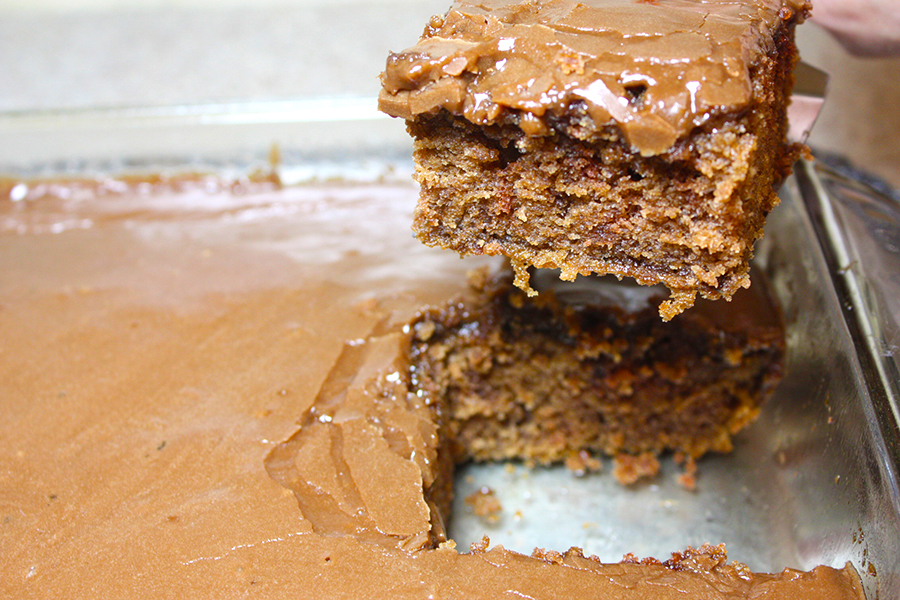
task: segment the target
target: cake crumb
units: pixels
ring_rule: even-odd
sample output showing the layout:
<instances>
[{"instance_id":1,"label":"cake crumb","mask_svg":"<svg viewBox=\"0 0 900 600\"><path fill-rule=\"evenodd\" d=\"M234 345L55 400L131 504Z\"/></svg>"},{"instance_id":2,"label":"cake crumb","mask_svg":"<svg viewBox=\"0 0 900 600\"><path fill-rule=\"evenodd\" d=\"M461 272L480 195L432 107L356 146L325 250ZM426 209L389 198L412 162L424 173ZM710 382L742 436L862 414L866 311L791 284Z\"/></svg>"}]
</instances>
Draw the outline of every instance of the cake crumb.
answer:
<instances>
[{"instance_id":1,"label":"cake crumb","mask_svg":"<svg viewBox=\"0 0 900 600\"><path fill-rule=\"evenodd\" d=\"M739 348L729 348L724 353L724 358L726 363L733 367L741 366L740 365L743 361L743 355L744 357L743 349Z\"/></svg>"},{"instance_id":2,"label":"cake crumb","mask_svg":"<svg viewBox=\"0 0 900 600\"><path fill-rule=\"evenodd\" d=\"M685 489L689 491L696 491L696 483L697 465L695 460L692 456L677 452L674 456L675 463L683 467L683 472L677 478L677 482Z\"/></svg>"},{"instance_id":3,"label":"cake crumb","mask_svg":"<svg viewBox=\"0 0 900 600\"><path fill-rule=\"evenodd\" d=\"M563 564L564 560L564 556L560 552L536 547L533 551L531 557L553 564Z\"/></svg>"},{"instance_id":4,"label":"cake crumb","mask_svg":"<svg viewBox=\"0 0 900 600\"><path fill-rule=\"evenodd\" d=\"M427 342L435 332L436 326L434 322L429 320L425 320L415 325L415 337L418 341Z\"/></svg>"},{"instance_id":5,"label":"cake crumb","mask_svg":"<svg viewBox=\"0 0 900 600\"><path fill-rule=\"evenodd\" d=\"M472 508L473 513L487 523L497 523L500 519L503 508L493 489L483 486L478 490L465 498L465 503Z\"/></svg>"},{"instance_id":6,"label":"cake crumb","mask_svg":"<svg viewBox=\"0 0 900 600\"><path fill-rule=\"evenodd\" d=\"M470 553L474 555L480 554L486 552L490 545L490 538L485 534L480 541L471 543L470 546Z\"/></svg>"},{"instance_id":7,"label":"cake crumb","mask_svg":"<svg viewBox=\"0 0 900 600\"><path fill-rule=\"evenodd\" d=\"M598 459L594 457L586 450L581 450L568 455L565 460L565 465L576 477L581 477L591 472L598 472L602 470L602 462Z\"/></svg>"},{"instance_id":8,"label":"cake crumb","mask_svg":"<svg viewBox=\"0 0 900 600\"><path fill-rule=\"evenodd\" d=\"M683 473L677 477L677 482L685 489L692 492L696 491L696 475L687 473Z\"/></svg>"},{"instance_id":9,"label":"cake crumb","mask_svg":"<svg viewBox=\"0 0 900 600\"><path fill-rule=\"evenodd\" d=\"M631 485L644 478L650 478L655 476L658 472L660 468L660 463L654 454L648 452L635 456L627 454L619 454L615 456L613 473L618 482L624 485Z\"/></svg>"}]
</instances>

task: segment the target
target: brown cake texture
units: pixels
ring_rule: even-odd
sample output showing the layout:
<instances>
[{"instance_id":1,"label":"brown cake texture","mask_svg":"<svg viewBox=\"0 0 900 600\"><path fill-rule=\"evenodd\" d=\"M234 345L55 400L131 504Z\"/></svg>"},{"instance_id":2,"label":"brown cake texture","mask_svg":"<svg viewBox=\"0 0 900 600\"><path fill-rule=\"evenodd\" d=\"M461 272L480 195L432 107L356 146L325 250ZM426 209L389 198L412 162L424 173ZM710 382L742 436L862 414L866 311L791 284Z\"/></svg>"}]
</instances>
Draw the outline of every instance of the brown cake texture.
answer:
<instances>
[{"instance_id":1,"label":"brown cake texture","mask_svg":"<svg viewBox=\"0 0 900 600\"><path fill-rule=\"evenodd\" d=\"M533 276L542 293L534 299L512 285L512 274L502 273L489 280L475 299L425 313L414 325L412 360L413 383L436 401L457 461L519 459L541 463L559 462L586 452L621 457L622 463L641 458L655 464L655 456L670 450L696 459L709 451L724 452L732 450L731 436L752 421L781 376L785 340L778 312L766 294L763 280L751 290L742 290L728 307L706 301L668 323L660 322L653 305L661 291L592 277L565 284L546 272Z\"/></svg>"},{"instance_id":2,"label":"brown cake texture","mask_svg":"<svg viewBox=\"0 0 900 600\"><path fill-rule=\"evenodd\" d=\"M625 484L654 474L658 454L672 450L692 460L710 451L730 452L732 436L752 421L780 378L784 351L784 331L777 308L766 294L763 282L738 294L726 311L721 303L702 301L695 309L664 324L657 316L654 303L662 291L593 277L566 283L546 272L534 276L543 293L531 298L512 285L513 275L508 266L490 274L486 268L469 273L469 289L434 308L424 310L403 325L377 326L364 338L347 343L300 422L300 430L273 451L265 463L271 476L294 494L314 530L324 535L348 535L372 544L394 543L407 550L434 548L446 541L455 466L463 462L516 459L545 464L594 453L616 457L615 475ZM367 472L365 488L351 485L346 472Z\"/></svg>"},{"instance_id":3,"label":"brown cake texture","mask_svg":"<svg viewBox=\"0 0 900 600\"><path fill-rule=\"evenodd\" d=\"M383 112L406 119L412 137L421 193L413 227L422 242L467 254L504 254L516 268L518 286L530 292L528 266L558 269L563 280L590 273L629 277L644 285L663 283L672 294L659 308L665 320L692 306L697 293L707 299L730 299L739 288L749 286L749 261L767 215L777 203L776 189L789 172L799 147L786 143L786 115L797 56L792 33L810 9L804 0L725 2L595 0L583 3L566 0L480 3L460 0L444 16L434 17L417 45L388 57L379 103Z\"/></svg>"},{"instance_id":4,"label":"brown cake texture","mask_svg":"<svg viewBox=\"0 0 900 600\"><path fill-rule=\"evenodd\" d=\"M576 549L522 554L485 542L457 550L443 528L458 449L501 455L453 428L443 400L415 380L426 375L422 360L457 335L491 333L464 314L504 315L519 346L534 330L535 352L573 342L598 360L598 378L624 396L625 379L601 367L616 353L631 361L620 337L632 311L611 310L612 335L560 307L575 300L558 291L531 301L499 284L467 286L466 272L486 262L427 248L409 236L397 236L407 225L417 192L410 184L281 186L274 180L228 182L213 178L161 179L81 181L0 181L0 340L0 392L6 417L0 420L0 597L7 598L498 598L507 597L683 600L728 600L767 597L807 600L862 599L860 580L850 565L764 575L729 561L718 545L678 552L668 560L601 561ZM762 348L753 334L744 341L709 343L710 360L721 361L717 348L738 365L753 364ZM710 334L692 310L680 335L698 323L698 339ZM565 446L527 439L547 457ZM567 368L572 360L551 352L546 355ZM677 356L657 359L677 370ZM661 384L675 385L676 374L666 374ZM501 363L503 345L489 346ZM441 382L441 367L430 379Z\"/></svg>"}]
</instances>

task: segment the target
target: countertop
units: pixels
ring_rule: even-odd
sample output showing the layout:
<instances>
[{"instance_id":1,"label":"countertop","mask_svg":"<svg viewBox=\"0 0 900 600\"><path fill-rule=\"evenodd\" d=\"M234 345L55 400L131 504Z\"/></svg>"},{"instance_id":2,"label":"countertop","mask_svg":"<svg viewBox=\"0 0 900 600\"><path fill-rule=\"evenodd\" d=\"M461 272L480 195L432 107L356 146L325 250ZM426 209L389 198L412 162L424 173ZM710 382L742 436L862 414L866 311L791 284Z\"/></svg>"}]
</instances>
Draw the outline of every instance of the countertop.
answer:
<instances>
[{"instance_id":1,"label":"countertop","mask_svg":"<svg viewBox=\"0 0 900 600\"><path fill-rule=\"evenodd\" d=\"M388 51L401 49L415 41L429 15L446 10L447 0L330 1L318 0L263 0L251 3L247 0L152 0L137 4L116 0L42 0L26 3L0 0L0 115L30 111L184 105L244 101L270 101L335 96L375 97L378 87L377 77ZM830 92L823 112L809 142L814 148L838 153L900 188L900 58L864 59L851 56L826 33L813 24L805 24L798 33L803 59L831 73Z\"/></svg>"}]
</instances>

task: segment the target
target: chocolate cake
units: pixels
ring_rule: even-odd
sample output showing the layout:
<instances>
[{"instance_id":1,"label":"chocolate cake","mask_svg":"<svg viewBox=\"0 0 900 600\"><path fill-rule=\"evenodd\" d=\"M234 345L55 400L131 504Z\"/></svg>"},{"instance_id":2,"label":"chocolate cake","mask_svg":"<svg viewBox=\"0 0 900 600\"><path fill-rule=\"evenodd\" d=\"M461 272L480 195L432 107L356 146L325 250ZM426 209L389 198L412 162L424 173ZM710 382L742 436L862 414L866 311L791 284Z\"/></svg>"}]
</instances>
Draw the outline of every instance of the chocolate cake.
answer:
<instances>
[{"instance_id":1,"label":"chocolate cake","mask_svg":"<svg viewBox=\"0 0 900 600\"><path fill-rule=\"evenodd\" d=\"M782 323L761 282L751 291L740 291L729 306L703 301L693 310L666 323L660 322L652 303L662 291L593 277L563 284L544 271L533 278L543 292L533 299L511 285L512 275L501 274L487 284L475 300L427 313L414 323L413 372L415 385L440 404L458 461L520 459L541 463L560 462L583 451L611 455L656 455L669 450L697 458L709 451L730 452L731 436L757 417L760 405L780 379L784 346Z\"/></svg>"},{"instance_id":2,"label":"chocolate cake","mask_svg":"<svg viewBox=\"0 0 900 600\"><path fill-rule=\"evenodd\" d=\"M395 234L407 225L415 191L408 186L310 186L280 189L276 181L223 183L215 178L174 181L161 178L150 181L13 182L0 192L0 389L5 415L0 421L0 597L130 598L441 597L745 598L860 599L863 593L853 568L820 567L771 575L752 573L713 545L680 552L663 562L629 557L608 565L575 549L561 553L539 549L530 556L482 543L465 552L446 539L441 512L450 491L455 448L472 443L449 427L431 390L417 386L422 357L467 317L451 318L450 305L486 312L504 296L468 288L465 274L484 259L462 261ZM751 365L750 353L729 351L735 344L753 347L752 335L744 342L722 341L722 355L737 365ZM542 295L527 311L555 310L551 294ZM572 335L588 355L598 347Z\"/></svg>"},{"instance_id":3,"label":"chocolate cake","mask_svg":"<svg viewBox=\"0 0 900 600\"><path fill-rule=\"evenodd\" d=\"M516 285L530 292L528 266L559 269L563 280L590 273L629 277L644 285L663 283L672 295L659 309L665 320L691 306L697 293L708 299L731 298L738 289L749 285L749 262L768 213L778 202L775 191L789 170L799 148L785 142L786 117L796 53L792 32L810 9L806 0L719 2L668 0L641 2L631 0L478 2L458 0L446 15L433 17L417 45L389 56L379 102L381 110L406 120L414 140L420 196L413 227L421 241L465 254L502 254L510 257L517 274Z\"/></svg>"}]
</instances>

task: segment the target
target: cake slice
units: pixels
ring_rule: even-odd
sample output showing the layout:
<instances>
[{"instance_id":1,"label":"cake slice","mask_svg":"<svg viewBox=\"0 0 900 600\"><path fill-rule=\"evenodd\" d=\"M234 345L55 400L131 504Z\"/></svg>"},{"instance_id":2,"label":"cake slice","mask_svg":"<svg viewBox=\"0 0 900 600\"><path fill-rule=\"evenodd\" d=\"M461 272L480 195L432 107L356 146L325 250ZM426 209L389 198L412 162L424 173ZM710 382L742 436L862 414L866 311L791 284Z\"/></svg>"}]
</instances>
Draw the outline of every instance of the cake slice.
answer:
<instances>
[{"instance_id":1,"label":"cake slice","mask_svg":"<svg viewBox=\"0 0 900 600\"><path fill-rule=\"evenodd\" d=\"M542 463L560 462L584 452L627 458L642 457L656 465L656 455L671 450L695 459L710 451L725 452L732 450L731 437L753 420L781 377L784 352L784 332L779 312L766 293L764 282L737 293L731 305L701 300L695 308L665 324L656 316L655 303L661 291L596 276L581 278L575 283L560 282L549 270L532 275L541 295L533 299L512 285L510 272L495 276L470 300L427 312L413 325L412 362L413 383L438 405L456 461L522 459Z\"/></svg>"},{"instance_id":2,"label":"cake slice","mask_svg":"<svg viewBox=\"0 0 900 600\"><path fill-rule=\"evenodd\" d=\"M708 299L730 299L739 288L749 286L749 260L768 213L777 203L776 189L789 172L799 147L785 142L786 112L797 54L792 31L810 10L805 0L718 2L671 0L636 2L626 0L486 2L460 0L444 16L433 17L417 45L388 57L379 104L382 111L405 119L415 140L414 155L421 192L412 227L425 244L453 249L462 254L504 254L516 268L516 285L531 293L528 266L558 269L563 280L590 273L629 277L644 285L663 283L672 294L659 308L666 321L692 305L697 293Z\"/></svg>"}]
</instances>

